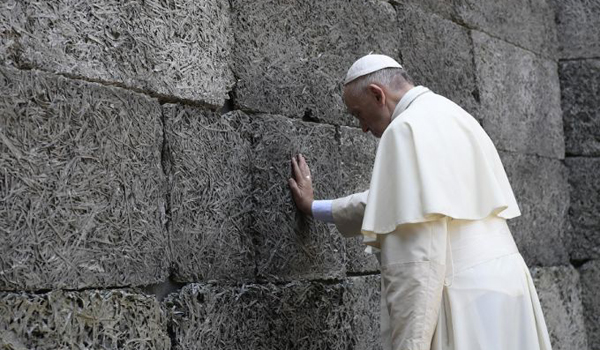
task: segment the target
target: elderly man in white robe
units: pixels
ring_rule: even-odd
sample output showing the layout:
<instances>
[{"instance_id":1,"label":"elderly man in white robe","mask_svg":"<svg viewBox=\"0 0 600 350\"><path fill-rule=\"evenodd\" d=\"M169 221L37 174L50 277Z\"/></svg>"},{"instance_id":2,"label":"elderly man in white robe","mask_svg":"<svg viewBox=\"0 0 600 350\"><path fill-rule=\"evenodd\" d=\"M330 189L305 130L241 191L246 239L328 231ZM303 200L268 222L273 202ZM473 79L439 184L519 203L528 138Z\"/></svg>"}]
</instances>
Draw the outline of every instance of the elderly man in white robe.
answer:
<instances>
[{"instance_id":1,"label":"elderly man in white robe","mask_svg":"<svg viewBox=\"0 0 600 350\"><path fill-rule=\"evenodd\" d=\"M293 177L288 182L298 209L320 220L334 223L341 234L347 237L363 236L363 241L379 260L381 272L381 334L384 349L405 350L551 350L550 341L538 298L528 269L516 246L506 221L521 214L495 146L478 122L458 105L422 86L415 86L400 64L386 55L368 55L359 59L350 67L345 80L343 98L349 112L357 118L363 131L371 133L380 140L368 191L333 200L314 200L310 170L301 154L292 159Z\"/></svg>"}]
</instances>

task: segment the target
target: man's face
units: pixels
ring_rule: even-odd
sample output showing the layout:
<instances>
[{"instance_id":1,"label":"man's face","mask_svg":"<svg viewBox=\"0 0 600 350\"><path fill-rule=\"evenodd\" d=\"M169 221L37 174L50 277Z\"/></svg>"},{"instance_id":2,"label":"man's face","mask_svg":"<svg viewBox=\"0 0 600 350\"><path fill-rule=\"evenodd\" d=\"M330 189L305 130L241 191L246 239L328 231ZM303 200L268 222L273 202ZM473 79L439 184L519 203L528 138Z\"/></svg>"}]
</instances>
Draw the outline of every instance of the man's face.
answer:
<instances>
[{"instance_id":1,"label":"man's face","mask_svg":"<svg viewBox=\"0 0 600 350\"><path fill-rule=\"evenodd\" d=\"M349 113L355 117L359 122L363 132L370 132L379 139L391 121L391 116L385 106L385 99L384 92L370 89L355 97L353 89L344 89L343 99Z\"/></svg>"}]
</instances>

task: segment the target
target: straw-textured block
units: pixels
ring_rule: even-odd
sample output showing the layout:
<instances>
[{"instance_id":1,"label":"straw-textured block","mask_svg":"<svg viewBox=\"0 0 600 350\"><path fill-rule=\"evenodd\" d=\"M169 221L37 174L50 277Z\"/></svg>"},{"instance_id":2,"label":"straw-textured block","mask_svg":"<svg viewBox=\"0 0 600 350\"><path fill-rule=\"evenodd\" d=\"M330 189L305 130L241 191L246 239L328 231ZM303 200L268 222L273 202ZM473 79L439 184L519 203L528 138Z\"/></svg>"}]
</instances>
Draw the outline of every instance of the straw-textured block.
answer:
<instances>
[{"instance_id":1,"label":"straw-textured block","mask_svg":"<svg viewBox=\"0 0 600 350\"><path fill-rule=\"evenodd\" d=\"M184 287L178 295L170 295L165 304L172 318L171 327L175 349L264 349L268 350L287 349L319 350L324 349L355 349L360 350L381 349L379 338L380 280L378 276L363 276L350 278L339 283L303 282L292 282L284 285L262 284L248 284L241 286L222 286L206 284L192 284Z\"/></svg>"},{"instance_id":2,"label":"straw-textured block","mask_svg":"<svg viewBox=\"0 0 600 350\"><path fill-rule=\"evenodd\" d=\"M521 253L529 266L551 266L569 263L568 249L570 238L568 232L567 211L569 207L569 192L567 180L567 169L561 161L535 156L504 152L499 152L522 215L507 221L509 226Z\"/></svg>"},{"instance_id":3,"label":"straw-textured block","mask_svg":"<svg viewBox=\"0 0 600 350\"><path fill-rule=\"evenodd\" d=\"M600 284L600 260L593 260L584 264L579 270L580 274L581 290L582 303L585 317L585 324L588 337L589 349L592 350L600 350L600 293L598 293L598 287Z\"/></svg>"},{"instance_id":4,"label":"straw-textured block","mask_svg":"<svg viewBox=\"0 0 600 350\"><path fill-rule=\"evenodd\" d=\"M40 294L16 293L0 292L0 349L37 349L41 350L68 349L145 349L167 350L172 348L167 330L167 320L164 312L155 298L125 290L110 290L62 291L58 290Z\"/></svg>"},{"instance_id":5,"label":"straw-textured block","mask_svg":"<svg viewBox=\"0 0 600 350\"><path fill-rule=\"evenodd\" d=\"M555 10L557 33L559 44L559 52L560 58L596 58L600 57L600 3L596 0L552 0Z\"/></svg>"},{"instance_id":6,"label":"straw-textured block","mask_svg":"<svg viewBox=\"0 0 600 350\"><path fill-rule=\"evenodd\" d=\"M333 232L325 223L314 221L300 213L294 206L287 180L291 177L291 158L299 153L304 155L310 168L316 198L333 198L339 193L340 175L340 152L334 127L289 119L281 116L258 115L253 117L253 156L252 160L254 183L253 196L256 206L253 216L253 229L256 235L258 274L263 278L288 280L302 278L335 278L343 276L345 271L343 260L343 239L337 232Z\"/></svg>"},{"instance_id":7,"label":"straw-textured block","mask_svg":"<svg viewBox=\"0 0 600 350\"><path fill-rule=\"evenodd\" d=\"M557 56L557 30L555 22L554 12L550 3L553 0L532 0L528 1L512 0L482 1L476 0L453 0L454 21L464 23L467 27L474 28L490 34L503 40L537 53L549 59L556 60Z\"/></svg>"},{"instance_id":8,"label":"straw-textured block","mask_svg":"<svg viewBox=\"0 0 600 350\"><path fill-rule=\"evenodd\" d=\"M473 57L473 45L468 29L438 15L421 10L419 6L411 5L398 5L398 24L403 64L417 85L423 85L457 103L475 117L481 119L478 113L479 97L476 82L476 74Z\"/></svg>"},{"instance_id":9,"label":"straw-textured block","mask_svg":"<svg viewBox=\"0 0 600 350\"><path fill-rule=\"evenodd\" d=\"M169 262L167 236L163 223L165 219L165 180L161 167L162 130L160 106L156 100L125 90L72 80L34 71L19 71L8 68L0 68L0 228L3 236L0 248L0 290L126 286L155 283L166 278Z\"/></svg>"},{"instance_id":10,"label":"straw-textured block","mask_svg":"<svg viewBox=\"0 0 600 350\"><path fill-rule=\"evenodd\" d=\"M246 280L254 278L254 250L249 229L253 205L251 200L252 180L250 169L250 140L243 136L239 126L249 124L247 117L235 112L222 116L216 113L198 108L164 105L168 166L167 172L169 179L171 213L170 230L173 253L175 279L184 282L215 279L226 280Z\"/></svg>"},{"instance_id":11,"label":"straw-textured block","mask_svg":"<svg viewBox=\"0 0 600 350\"><path fill-rule=\"evenodd\" d=\"M588 344L584 322L584 312L582 306L580 287L580 280L579 273L571 266L556 266L554 267L543 267L531 269L532 275L543 311L545 320L549 333L552 345L552 349L557 350L588 349Z\"/></svg>"},{"instance_id":12,"label":"straw-textured block","mask_svg":"<svg viewBox=\"0 0 600 350\"><path fill-rule=\"evenodd\" d=\"M7 60L13 65L23 68L29 67L113 83L165 96L169 96L221 106L234 83L234 78L230 68L230 54L233 43L229 2L225 0L194 1L188 0L161 1L157 0L137 0L124 2L117 0L104 0L91 2L74 0L46 1L27 0L23 1L4 1L0 6L0 21L7 30L0 32L0 47L9 46L9 53L0 48L0 61Z\"/></svg>"},{"instance_id":13,"label":"straw-textured block","mask_svg":"<svg viewBox=\"0 0 600 350\"><path fill-rule=\"evenodd\" d=\"M236 87L236 104L243 109L279 114L331 123L356 125L355 121L345 111L341 96L341 85L348 69L356 59L371 52L387 54L398 59L398 33L393 6L383 0L336 0L332 1L310 0L306 1L266 0L253 1L233 0L233 23L236 43L234 49L234 72L238 79Z\"/></svg>"},{"instance_id":14,"label":"straw-textured block","mask_svg":"<svg viewBox=\"0 0 600 350\"><path fill-rule=\"evenodd\" d=\"M499 149L561 159L564 158L564 149L563 124L561 115L560 92L556 62L536 55L531 52L492 37L482 32L472 31L475 50L475 59L481 104L482 124Z\"/></svg>"},{"instance_id":15,"label":"straw-textured block","mask_svg":"<svg viewBox=\"0 0 600 350\"><path fill-rule=\"evenodd\" d=\"M559 65L563 115L566 150L566 155L600 156L600 98L600 59L590 59L588 60L562 61Z\"/></svg>"},{"instance_id":16,"label":"straw-textured block","mask_svg":"<svg viewBox=\"0 0 600 350\"><path fill-rule=\"evenodd\" d=\"M569 220L571 228L570 233L572 237L572 243L570 248L571 258L579 260L592 259L600 259L600 253L600 204L600 157L596 158L592 157L568 157L565 162L567 166L569 174L570 196Z\"/></svg>"}]
</instances>

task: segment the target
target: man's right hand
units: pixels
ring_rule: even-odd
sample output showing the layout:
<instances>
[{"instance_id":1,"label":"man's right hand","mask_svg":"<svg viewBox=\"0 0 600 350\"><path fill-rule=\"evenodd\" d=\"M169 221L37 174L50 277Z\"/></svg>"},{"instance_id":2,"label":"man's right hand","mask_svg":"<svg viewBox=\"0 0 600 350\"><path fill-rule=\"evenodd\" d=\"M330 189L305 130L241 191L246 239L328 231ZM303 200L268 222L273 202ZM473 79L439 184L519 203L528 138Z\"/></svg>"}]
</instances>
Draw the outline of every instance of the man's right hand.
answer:
<instances>
[{"instance_id":1,"label":"man's right hand","mask_svg":"<svg viewBox=\"0 0 600 350\"><path fill-rule=\"evenodd\" d=\"M293 157L291 161L292 165L292 172L293 178L288 179L289 186L291 190L293 198L299 210L305 214L311 216L312 214L312 204L314 200L314 197L312 185L312 179L309 168L304 157L300 153L295 157Z\"/></svg>"}]
</instances>

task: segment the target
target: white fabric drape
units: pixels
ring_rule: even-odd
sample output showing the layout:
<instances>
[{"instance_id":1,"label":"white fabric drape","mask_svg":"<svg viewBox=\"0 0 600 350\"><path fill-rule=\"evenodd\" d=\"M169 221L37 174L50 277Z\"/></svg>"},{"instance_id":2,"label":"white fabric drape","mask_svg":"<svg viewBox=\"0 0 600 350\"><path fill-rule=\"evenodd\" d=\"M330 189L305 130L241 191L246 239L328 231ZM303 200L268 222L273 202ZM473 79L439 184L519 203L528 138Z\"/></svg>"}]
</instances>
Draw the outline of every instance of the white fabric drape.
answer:
<instances>
[{"instance_id":1,"label":"white fabric drape","mask_svg":"<svg viewBox=\"0 0 600 350\"><path fill-rule=\"evenodd\" d=\"M365 243L377 247L377 234L391 233L401 224L431 221L447 216L457 219L479 220L493 214L506 219L519 216L520 212L499 156L492 141L475 119L453 102L422 87L415 87L406 94L397 106L391 123L382 135L376 155L362 227Z\"/></svg>"},{"instance_id":2,"label":"white fabric drape","mask_svg":"<svg viewBox=\"0 0 600 350\"><path fill-rule=\"evenodd\" d=\"M551 350L550 340L537 294L529 271L518 251L505 219L492 215L482 220L456 220L446 217L427 222L401 225L393 233L379 236L381 249L378 258L380 262L382 279L381 330L383 350Z\"/></svg>"}]
</instances>

